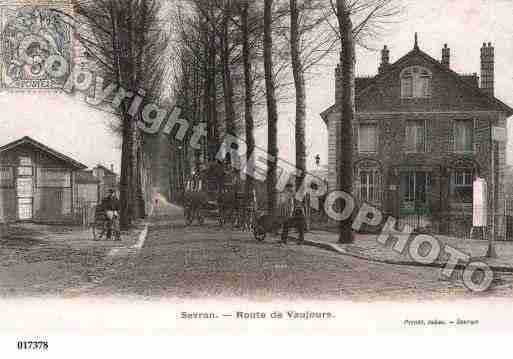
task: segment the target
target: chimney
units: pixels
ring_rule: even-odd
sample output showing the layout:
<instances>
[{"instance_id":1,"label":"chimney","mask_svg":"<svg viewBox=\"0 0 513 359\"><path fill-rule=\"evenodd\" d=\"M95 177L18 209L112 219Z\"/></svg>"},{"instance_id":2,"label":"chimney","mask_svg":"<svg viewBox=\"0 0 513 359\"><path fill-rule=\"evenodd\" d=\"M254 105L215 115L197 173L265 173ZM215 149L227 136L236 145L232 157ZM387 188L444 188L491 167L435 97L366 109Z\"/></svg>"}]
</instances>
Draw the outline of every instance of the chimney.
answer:
<instances>
[{"instance_id":1,"label":"chimney","mask_svg":"<svg viewBox=\"0 0 513 359\"><path fill-rule=\"evenodd\" d=\"M381 52L381 63L378 70L379 73L385 72L390 63L390 52L386 45L385 45Z\"/></svg>"},{"instance_id":2,"label":"chimney","mask_svg":"<svg viewBox=\"0 0 513 359\"><path fill-rule=\"evenodd\" d=\"M450 68L450 49L447 44L444 44L444 46L442 50L442 57L441 64L448 68Z\"/></svg>"},{"instance_id":3,"label":"chimney","mask_svg":"<svg viewBox=\"0 0 513 359\"><path fill-rule=\"evenodd\" d=\"M494 96L494 48L490 42L488 44L484 43L481 49L481 87L482 91L491 96Z\"/></svg>"}]
</instances>

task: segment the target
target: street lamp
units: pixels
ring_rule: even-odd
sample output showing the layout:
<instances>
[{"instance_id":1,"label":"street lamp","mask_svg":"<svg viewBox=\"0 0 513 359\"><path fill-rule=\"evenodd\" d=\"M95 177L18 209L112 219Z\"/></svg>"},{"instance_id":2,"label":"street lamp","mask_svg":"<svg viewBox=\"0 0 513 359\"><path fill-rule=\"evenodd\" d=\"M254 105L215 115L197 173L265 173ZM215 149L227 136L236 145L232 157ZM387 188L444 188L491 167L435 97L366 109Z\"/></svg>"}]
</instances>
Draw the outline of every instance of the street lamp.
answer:
<instances>
[{"instance_id":1,"label":"street lamp","mask_svg":"<svg viewBox=\"0 0 513 359\"><path fill-rule=\"evenodd\" d=\"M506 141L506 129L501 127L491 127L491 145L492 149L491 153L492 157L491 169L492 189L492 219L491 227L492 225L491 234L489 237L489 241L488 248L486 256L488 258L497 258L497 255L495 247L495 227L496 205L496 190L495 167L497 143Z\"/></svg>"}]
</instances>

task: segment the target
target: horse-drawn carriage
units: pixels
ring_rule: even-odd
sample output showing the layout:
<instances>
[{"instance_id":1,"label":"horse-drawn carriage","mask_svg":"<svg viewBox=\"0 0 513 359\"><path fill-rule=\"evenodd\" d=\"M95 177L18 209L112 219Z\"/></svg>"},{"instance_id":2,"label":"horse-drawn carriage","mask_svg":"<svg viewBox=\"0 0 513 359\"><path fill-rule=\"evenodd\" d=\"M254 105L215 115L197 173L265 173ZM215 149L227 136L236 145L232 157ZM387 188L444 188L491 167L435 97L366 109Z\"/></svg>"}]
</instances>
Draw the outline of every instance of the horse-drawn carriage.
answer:
<instances>
[{"instance_id":1,"label":"horse-drawn carriage","mask_svg":"<svg viewBox=\"0 0 513 359\"><path fill-rule=\"evenodd\" d=\"M256 202L254 194L248 199L244 192L244 189L236 172L231 167L219 162L213 162L198 171L186 181L183 195L184 201L185 217L186 225L191 225L196 219L200 225L204 224L206 218L215 218L221 226L229 224L234 225L244 230L250 230L253 228L255 213Z\"/></svg>"}]
</instances>

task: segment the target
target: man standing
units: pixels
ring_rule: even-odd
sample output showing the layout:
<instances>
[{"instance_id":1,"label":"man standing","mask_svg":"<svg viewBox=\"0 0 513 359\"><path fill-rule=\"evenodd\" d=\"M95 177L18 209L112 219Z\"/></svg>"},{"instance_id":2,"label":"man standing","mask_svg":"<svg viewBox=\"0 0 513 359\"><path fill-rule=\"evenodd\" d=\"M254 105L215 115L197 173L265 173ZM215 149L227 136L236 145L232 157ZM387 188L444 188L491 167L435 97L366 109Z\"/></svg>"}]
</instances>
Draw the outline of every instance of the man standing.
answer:
<instances>
[{"instance_id":1,"label":"man standing","mask_svg":"<svg viewBox=\"0 0 513 359\"><path fill-rule=\"evenodd\" d=\"M295 227L298 232L298 244L302 244L304 242L305 220L304 211L300 203L297 202L295 198L295 194L293 190L293 184L288 183L284 192L280 194L278 205L279 215L283 222L281 239L281 243L286 244L288 239L289 227Z\"/></svg>"}]
</instances>

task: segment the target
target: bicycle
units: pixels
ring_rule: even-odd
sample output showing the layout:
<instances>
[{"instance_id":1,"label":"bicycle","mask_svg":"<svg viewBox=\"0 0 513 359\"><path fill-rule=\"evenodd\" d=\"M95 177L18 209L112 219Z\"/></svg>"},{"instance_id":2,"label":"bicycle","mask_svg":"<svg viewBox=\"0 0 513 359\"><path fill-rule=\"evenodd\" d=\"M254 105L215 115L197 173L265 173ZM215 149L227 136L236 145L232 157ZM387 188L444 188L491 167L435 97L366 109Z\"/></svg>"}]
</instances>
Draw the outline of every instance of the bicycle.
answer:
<instances>
[{"instance_id":1,"label":"bicycle","mask_svg":"<svg viewBox=\"0 0 513 359\"><path fill-rule=\"evenodd\" d=\"M108 218L105 211L98 206L95 211L95 219L92 228L93 233L93 237L95 241L100 241L105 236L107 240L111 239L114 234L114 241L121 241L121 235L119 227L119 215L114 215L112 219Z\"/></svg>"}]
</instances>

